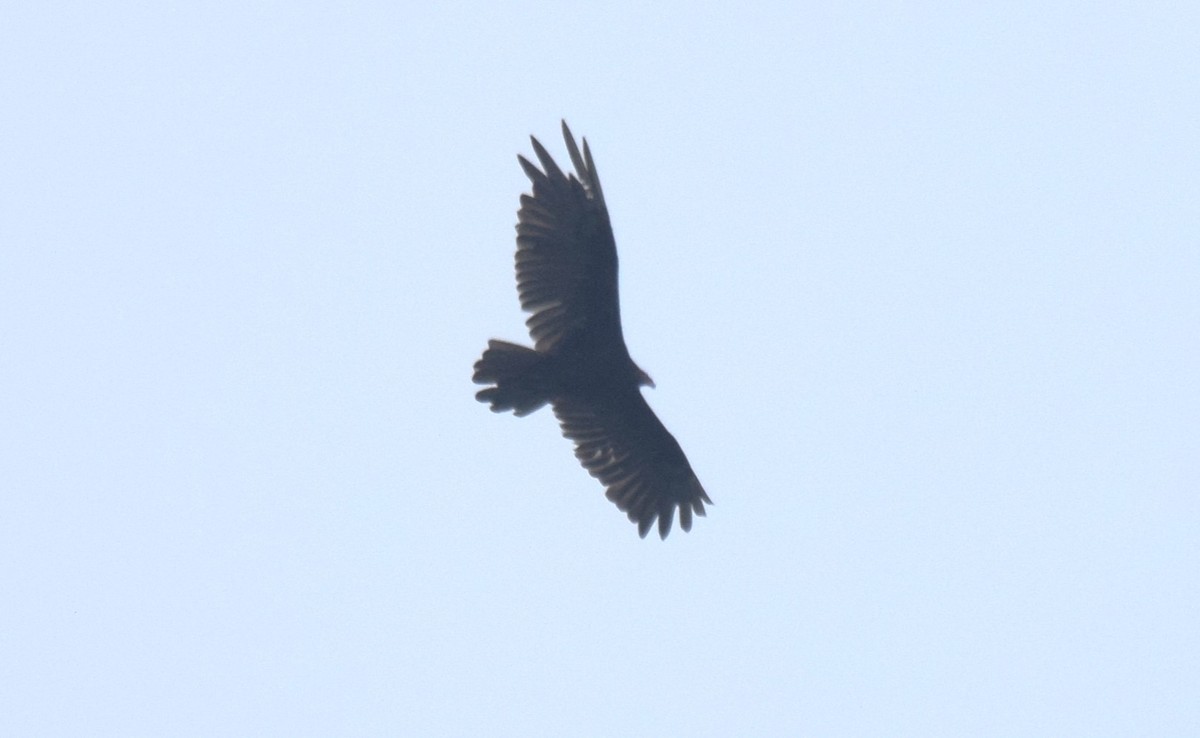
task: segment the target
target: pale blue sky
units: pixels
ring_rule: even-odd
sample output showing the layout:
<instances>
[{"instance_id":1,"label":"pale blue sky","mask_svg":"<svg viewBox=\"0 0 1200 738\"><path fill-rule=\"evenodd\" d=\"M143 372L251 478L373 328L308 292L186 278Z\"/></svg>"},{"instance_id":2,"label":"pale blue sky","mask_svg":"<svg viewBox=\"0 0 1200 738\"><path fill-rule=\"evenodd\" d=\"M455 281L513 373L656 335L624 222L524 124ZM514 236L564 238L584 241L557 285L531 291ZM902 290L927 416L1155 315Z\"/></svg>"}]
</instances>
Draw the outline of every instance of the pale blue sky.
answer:
<instances>
[{"instance_id":1,"label":"pale blue sky","mask_svg":"<svg viewBox=\"0 0 1200 738\"><path fill-rule=\"evenodd\" d=\"M760 4L390 3L48 3L5 4L0 20L0 572L0 735L829 736L1194 736L1200 717L1200 12L1193 3ZM561 117L591 143L621 248L623 315L631 354L659 383L646 397L681 443L715 504L690 533L643 540L575 461L549 414L498 417L474 401L470 367L489 337L526 340L512 274L514 210L528 182L515 162L533 132L562 161Z\"/></svg>"}]
</instances>

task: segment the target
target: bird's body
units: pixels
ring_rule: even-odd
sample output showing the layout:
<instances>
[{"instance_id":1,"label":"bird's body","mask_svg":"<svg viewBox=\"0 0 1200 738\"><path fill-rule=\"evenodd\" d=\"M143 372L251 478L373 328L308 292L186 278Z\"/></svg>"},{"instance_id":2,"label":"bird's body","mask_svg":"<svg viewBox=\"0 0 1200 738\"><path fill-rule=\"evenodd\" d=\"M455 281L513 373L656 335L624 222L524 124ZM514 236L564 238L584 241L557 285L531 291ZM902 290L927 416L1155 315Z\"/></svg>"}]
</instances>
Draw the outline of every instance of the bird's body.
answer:
<instances>
[{"instance_id":1,"label":"bird's body","mask_svg":"<svg viewBox=\"0 0 1200 738\"><path fill-rule=\"evenodd\" d=\"M477 393L478 400L489 403L493 411L513 410L518 417L551 403L564 435L575 442L575 454L583 466L607 487L607 495L638 527L643 537L657 520L660 536L666 538L677 507L682 529L690 530L693 514L705 515L704 502L710 502L679 446L646 403L639 389L654 382L632 361L623 338L619 309L616 248L606 206L586 139L581 153L564 121L563 132L576 173L566 175L536 139L531 139L542 170L520 156L518 160L533 184L533 195L522 195L517 232L516 272L521 306L532 314L526 322L535 344L533 349L494 339L475 366L474 382L494 385Z\"/></svg>"}]
</instances>

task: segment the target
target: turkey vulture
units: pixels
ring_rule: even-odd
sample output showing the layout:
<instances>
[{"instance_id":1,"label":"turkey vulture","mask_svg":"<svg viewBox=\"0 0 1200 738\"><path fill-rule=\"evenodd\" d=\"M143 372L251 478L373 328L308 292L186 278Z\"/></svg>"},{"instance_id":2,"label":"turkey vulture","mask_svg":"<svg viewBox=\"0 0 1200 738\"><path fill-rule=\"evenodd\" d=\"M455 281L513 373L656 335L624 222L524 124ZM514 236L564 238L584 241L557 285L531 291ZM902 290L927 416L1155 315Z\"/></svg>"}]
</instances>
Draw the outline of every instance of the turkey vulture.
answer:
<instances>
[{"instance_id":1,"label":"turkey vulture","mask_svg":"<svg viewBox=\"0 0 1200 738\"><path fill-rule=\"evenodd\" d=\"M582 155L564 120L562 130L575 174L565 174L536 138L531 139L541 170L521 155L517 159L532 184L532 195L522 194L517 227L516 276L521 308L532 314L526 321L535 348L492 339L474 367L474 382L492 385L475 395L495 412L510 410L522 417L550 403L565 436L575 442L575 455L586 470L606 487L606 496L638 526L639 535L645 537L657 519L660 538L668 535L676 507L682 529L690 530L694 514L705 515L704 502L711 503L679 445L650 408L641 394L640 385L655 386L649 376L632 361L624 341L619 314L617 253L608 213L589 147L584 138Z\"/></svg>"}]
</instances>

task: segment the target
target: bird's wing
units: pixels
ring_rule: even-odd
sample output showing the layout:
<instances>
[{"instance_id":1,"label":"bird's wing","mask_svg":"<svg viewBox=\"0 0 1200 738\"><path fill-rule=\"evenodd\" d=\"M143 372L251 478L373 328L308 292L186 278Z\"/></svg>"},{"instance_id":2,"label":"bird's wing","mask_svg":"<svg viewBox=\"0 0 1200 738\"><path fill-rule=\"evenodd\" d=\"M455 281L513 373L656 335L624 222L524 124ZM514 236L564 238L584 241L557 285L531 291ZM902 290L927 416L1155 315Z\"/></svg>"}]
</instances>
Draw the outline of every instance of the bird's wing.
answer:
<instances>
[{"instance_id":1,"label":"bird's wing","mask_svg":"<svg viewBox=\"0 0 1200 738\"><path fill-rule=\"evenodd\" d=\"M552 352L564 342L587 332L585 344L603 352L625 351L619 313L616 247L597 172L585 139L582 155L564 121L563 133L575 172L566 175L536 138L530 138L542 170L520 155L519 162L532 183L532 195L522 195L517 228L516 274L521 307L532 314L526 322L538 352Z\"/></svg>"},{"instance_id":2,"label":"bird's wing","mask_svg":"<svg viewBox=\"0 0 1200 738\"><path fill-rule=\"evenodd\" d=\"M693 514L705 516L704 503L712 503L691 468L680 446L646 403L639 390L633 389L595 404L578 398L561 398L554 401L553 406L564 435L575 442L575 454L583 466L606 486L606 496L638 526L639 535L645 537L657 518L660 537L665 538L670 530L675 509L679 509L680 527L686 531L691 529Z\"/></svg>"}]
</instances>

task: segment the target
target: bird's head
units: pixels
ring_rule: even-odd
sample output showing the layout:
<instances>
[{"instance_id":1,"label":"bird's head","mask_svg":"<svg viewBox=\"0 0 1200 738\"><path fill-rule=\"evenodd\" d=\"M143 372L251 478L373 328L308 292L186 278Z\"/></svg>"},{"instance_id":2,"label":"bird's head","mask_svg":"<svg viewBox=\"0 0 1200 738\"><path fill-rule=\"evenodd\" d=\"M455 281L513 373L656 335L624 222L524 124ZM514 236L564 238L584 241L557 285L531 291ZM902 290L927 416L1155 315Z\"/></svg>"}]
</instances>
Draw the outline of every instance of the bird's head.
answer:
<instances>
[{"instance_id":1,"label":"bird's head","mask_svg":"<svg viewBox=\"0 0 1200 738\"><path fill-rule=\"evenodd\" d=\"M652 388L656 387L655 383L649 375L643 370L635 365L633 366L638 386L648 386Z\"/></svg>"}]
</instances>

